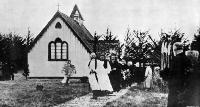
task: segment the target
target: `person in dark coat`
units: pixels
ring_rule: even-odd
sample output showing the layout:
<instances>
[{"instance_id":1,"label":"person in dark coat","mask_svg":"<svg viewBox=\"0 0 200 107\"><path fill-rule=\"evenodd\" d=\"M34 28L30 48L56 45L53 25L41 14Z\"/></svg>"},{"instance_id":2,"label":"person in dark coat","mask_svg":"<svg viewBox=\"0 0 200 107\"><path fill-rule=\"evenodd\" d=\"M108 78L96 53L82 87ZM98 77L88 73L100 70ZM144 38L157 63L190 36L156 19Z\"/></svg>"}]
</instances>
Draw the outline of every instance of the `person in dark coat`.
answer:
<instances>
[{"instance_id":1,"label":"person in dark coat","mask_svg":"<svg viewBox=\"0 0 200 107\"><path fill-rule=\"evenodd\" d=\"M139 64L138 61L135 65L134 80L137 84L140 82L139 78L140 74L139 76L140 73Z\"/></svg>"},{"instance_id":2,"label":"person in dark coat","mask_svg":"<svg viewBox=\"0 0 200 107\"><path fill-rule=\"evenodd\" d=\"M186 88L184 92L181 97L181 99L184 107L185 106L200 106L200 65L199 56L199 52L195 50L188 50L190 51L186 51L186 56L190 59L191 63L191 67L189 71L188 79L186 83Z\"/></svg>"},{"instance_id":3,"label":"person in dark coat","mask_svg":"<svg viewBox=\"0 0 200 107\"><path fill-rule=\"evenodd\" d=\"M184 90L184 84L187 79L185 73L186 75L187 71L188 67L189 69L190 63L189 59L188 59L183 51L183 45L179 42L175 42L177 43L174 43L173 47L173 51L175 56L173 57L170 66L171 64L169 72L168 86L169 90L168 99L168 107L180 107L183 105L180 105L179 100L179 96Z\"/></svg>"},{"instance_id":4,"label":"person in dark coat","mask_svg":"<svg viewBox=\"0 0 200 107\"><path fill-rule=\"evenodd\" d=\"M10 71L11 75L10 73L11 77L11 80L14 80L14 75L15 69L13 64L12 63L10 67Z\"/></svg>"},{"instance_id":5,"label":"person in dark coat","mask_svg":"<svg viewBox=\"0 0 200 107\"><path fill-rule=\"evenodd\" d=\"M111 64L111 69L112 69L109 75L110 80L114 91L120 91L121 87L120 86L122 78L121 71L121 65L122 64L118 63L117 59L111 59L110 66Z\"/></svg>"},{"instance_id":6,"label":"person in dark coat","mask_svg":"<svg viewBox=\"0 0 200 107\"><path fill-rule=\"evenodd\" d=\"M127 66L129 72L128 81L128 86L129 86L133 85L131 84L135 82L135 77L134 79L135 71L135 66L134 66L132 61L128 61Z\"/></svg>"},{"instance_id":7,"label":"person in dark coat","mask_svg":"<svg viewBox=\"0 0 200 107\"><path fill-rule=\"evenodd\" d=\"M124 88L126 87L128 83L127 82L127 71L128 67L125 60L123 59L122 58L121 65L121 72L122 76L121 87Z\"/></svg>"}]
</instances>

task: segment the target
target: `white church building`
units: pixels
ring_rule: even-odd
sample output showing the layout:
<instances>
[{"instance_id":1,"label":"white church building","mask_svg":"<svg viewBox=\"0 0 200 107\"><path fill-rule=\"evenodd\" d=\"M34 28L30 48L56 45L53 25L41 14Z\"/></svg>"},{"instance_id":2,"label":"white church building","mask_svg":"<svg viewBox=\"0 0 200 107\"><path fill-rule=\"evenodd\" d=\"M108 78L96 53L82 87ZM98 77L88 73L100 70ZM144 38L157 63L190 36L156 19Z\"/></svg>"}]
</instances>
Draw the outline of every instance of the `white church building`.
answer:
<instances>
[{"instance_id":1,"label":"white church building","mask_svg":"<svg viewBox=\"0 0 200 107\"><path fill-rule=\"evenodd\" d=\"M63 77L64 75L62 72L64 64L68 61L71 61L72 64L75 65L76 70L76 74L74 76L80 77L82 76L86 76L89 74L88 63L90 59L90 54L92 51L92 47L91 42L93 39L93 37L83 24L84 19L83 18L76 4L70 16L70 17L65 14L58 11L55 14L52 18L37 36L34 41L32 45L31 43L30 51L28 55L28 59L29 69L30 72L29 77Z\"/></svg>"}]
</instances>

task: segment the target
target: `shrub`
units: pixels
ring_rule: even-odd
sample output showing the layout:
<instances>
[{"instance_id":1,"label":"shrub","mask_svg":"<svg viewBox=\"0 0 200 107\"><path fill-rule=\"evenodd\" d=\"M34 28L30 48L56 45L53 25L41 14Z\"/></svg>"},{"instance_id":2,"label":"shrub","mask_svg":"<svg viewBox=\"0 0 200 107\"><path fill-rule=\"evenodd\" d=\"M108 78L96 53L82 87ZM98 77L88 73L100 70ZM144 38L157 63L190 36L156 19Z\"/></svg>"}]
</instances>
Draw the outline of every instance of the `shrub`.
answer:
<instances>
[{"instance_id":1,"label":"shrub","mask_svg":"<svg viewBox=\"0 0 200 107\"><path fill-rule=\"evenodd\" d=\"M62 72L64 72L64 74L68 77L70 77L74 74L76 74L76 70L74 65L73 64L72 65L70 61L66 62L65 62Z\"/></svg>"},{"instance_id":2,"label":"shrub","mask_svg":"<svg viewBox=\"0 0 200 107\"><path fill-rule=\"evenodd\" d=\"M167 93L168 91L168 87L167 82L162 79L159 74L160 70L159 71L158 69L154 71L152 79L152 89L157 92L162 92Z\"/></svg>"}]
</instances>

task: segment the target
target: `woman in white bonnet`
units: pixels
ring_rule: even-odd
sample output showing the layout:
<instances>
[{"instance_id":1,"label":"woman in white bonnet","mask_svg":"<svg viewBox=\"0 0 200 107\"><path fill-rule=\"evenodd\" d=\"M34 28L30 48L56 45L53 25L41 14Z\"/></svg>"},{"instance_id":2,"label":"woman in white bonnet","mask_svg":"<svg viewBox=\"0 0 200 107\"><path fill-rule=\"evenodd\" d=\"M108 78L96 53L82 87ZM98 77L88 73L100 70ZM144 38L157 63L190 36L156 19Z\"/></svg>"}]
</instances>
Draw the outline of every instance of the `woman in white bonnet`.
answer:
<instances>
[{"instance_id":1,"label":"woman in white bonnet","mask_svg":"<svg viewBox=\"0 0 200 107\"><path fill-rule=\"evenodd\" d=\"M152 70L149 64L146 68L145 72L145 76L146 78L144 82L144 86L145 88L150 89L151 88L152 76Z\"/></svg>"},{"instance_id":2,"label":"woman in white bonnet","mask_svg":"<svg viewBox=\"0 0 200 107\"><path fill-rule=\"evenodd\" d=\"M88 65L89 69L90 69L90 73L88 77L90 86L92 90L93 94L93 99L97 99L97 98L99 95L101 89L100 88L98 81L97 72L96 73L97 69L97 65L98 61L96 58L96 54L95 53L91 53L90 58L91 58Z\"/></svg>"},{"instance_id":3,"label":"woman in white bonnet","mask_svg":"<svg viewBox=\"0 0 200 107\"><path fill-rule=\"evenodd\" d=\"M105 92L105 94L109 93L108 94L113 92L113 90L108 74L110 73L111 69L110 65L108 61L109 61L109 57L108 55L104 56L107 58L103 61L98 62L97 66L98 64L97 72L97 76L99 80L98 82L100 86L101 90L101 91Z\"/></svg>"}]
</instances>

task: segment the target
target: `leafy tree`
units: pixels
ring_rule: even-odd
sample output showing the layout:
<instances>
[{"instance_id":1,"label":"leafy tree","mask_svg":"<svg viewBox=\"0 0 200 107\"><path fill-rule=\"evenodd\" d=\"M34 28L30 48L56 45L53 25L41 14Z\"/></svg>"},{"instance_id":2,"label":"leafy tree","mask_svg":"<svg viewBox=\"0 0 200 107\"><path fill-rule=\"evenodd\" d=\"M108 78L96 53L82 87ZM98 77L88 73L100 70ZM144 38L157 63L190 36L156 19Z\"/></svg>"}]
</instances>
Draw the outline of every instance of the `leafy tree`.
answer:
<instances>
[{"instance_id":1,"label":"leafy tree","mask_svg":"<svg viewBox=\"0 0 200 107\"><path fill-rule=\"evenodd\" d=\"M192 46L190 46L194 49L199 51L200 53L200 27L197 31L197 32L194 36L194 41L193 39Z\"/></svg>"},{"instance_id":2,"label":"leafy tree","mask_svg":"<svg viewBox=\"0 0 200 107\"><path fill-rule=\"evenodd\" d=\"M27 58L28 48L30 44L33 40L34 39L29 36L29 40L28 39L27 40L28 36L25 38L22 37L17 34L11 33L7 34L0 34L0 60L2 64L3 69L3 73L4 77L3 79L9 79L11 74L12 76L14 72L15 74L17 70L21 69L25 69L25 68L27 65ZM28 44L27 41L28 41L30 42Z\"/></svg>"},{"instance_id":3,"label":"leafy tree","mask_svg":"<svg viewBox=\"0 0 200 107\"><path fill-rule=\"evenodd\" d=\"M117 56L119 59L122 53L122 49L124 45L125 44L120 44L118 38L117 40L117 36L113 35L111 30L108 28L106 30L106 34L102 34L102 36L100 37L102 37L104 42L108 44L109 45L104 47L108 49L106 50L115 49L113 50L117 51L118 56ZM119 43L119 45L115 45L118 44Z\"/></svg>"},{"instance_id":4,"label":"leafy tree","mask_svg":"<svg viewBox=\"0 0 200 107\"><path fill-rule=\"evenodd\" d=\"M189 44L188 42L190 41L186 38L185 37L185 33L182 33L179 28L178 31L176 28L174 31L166 32L168 33L164 32L161 32L160 36L161 40L160 41L161 45L163 42L171 42L171 44L174 44L176 42L182 42L184 46L184 51L188 50Z\"/></svg>"},{"instance_id":5,"label":"leafy tree","mask_svg":"<svg viewBox=\"0 0 200 107\"><path fill-rule=\"evenodd\" d=\"M186 42L188 41L187 38L184 38L185 34L186 33L183 33L178 29L179 30L175 29L175 31L165 32L161 31L160 38L161 38L161 42L165 41L169 41L173 43L172 44L176 42L183 42L181 41Z\"/></svg>"},{"instance_id":6,"label":"leafy tree","mask_svg":"<svg viewBox=\"0 0 200 107\"><path fill-rule=\"evenodd\" d=\"M94 34L94 40L92 41L93 43L93 52L96 53L97 51L97 45L101 37L100 35L97 35L96 31Z\"/></svg>"},{"instance_id":7,"label":"leafy tree","mask_svg":"<svg viewBox=\"0 0 200 107\"><path fill-rule=\"evenodd\" d=\"M162 44L161 39L157 40L157 42L154 38L153 40L152 38L149 34L149 39L151 40L153 44L151 44L152 46L151 50L152 49L150 53L149 53L155 63L156 62L158 65L159 67L161 60L160 61L161 56L161 46Z\"/></svg>"},{"instance_id":8,"label":"leafy tree","mask_svg":"<svg viewBox=\"0 0 200 107\"><path fill-rule=\"evenodd\" d=\"M114 36L109 28L107 28L105 36L104 34L102 34L103 40L108 41L113 41L117 40L117 36Z\"/></svg>"},{"instance_id":9,"label":"leafy tree","mask_svg":"<svg viewBox=\"0 0 200 107\"><path fill-rule=\"evenodd\" d=\"M151 41L149 39L149 32L147 31L143 31L143 32L138 30L134 30L132 31L129 29L128 28L125 38L125 53L124 58L127 60L132 60L136 62L140 62L139 63L141 67L141 63L145 63L148 62L149 58L150 58L150 54L149 53L153 52L151 51L153 46L152 45Z\"/></svg>"},{"instance_id":10,"label":"leafy tree","mask_svg":"<svg viewBox=\"0 0 200 107\"><path fill-rule=\"evenodd\" d=\"M98 35L95 31L94 37L93 46L94 53L95 51L97 55L97 57L102 57L99 59L103 59L103 58L107 53L111 53L110 52L109 50L111 49L116 51L116 54L114 55L119 55L115 57L120 57L122 50L121 52L121 47L122 49L123 45L120 46L120 43L118 39L117 40L117 36L114 36L109 28L108 27L105 34Z\"/></svg>"},{"instance_id":11,"label":"leafy tree","mask_svg":"<svg viewBox=\"0 0 200 107\"><path fill-rule=\"evenodd\" d=\"M26 56L22 59L25 59L25 63L23 65L24 73L23 74L26 78L26 80L29 74L29 70L28 59L28 52L31 50L29 50L32 43L33 43L34 39L32 36L33 34L32 35L30 31L28 27L28 33L25 38L25 45L23 49L25 51L22 53L26 54L23 56Z\"/></svg>"}]
</instances>

